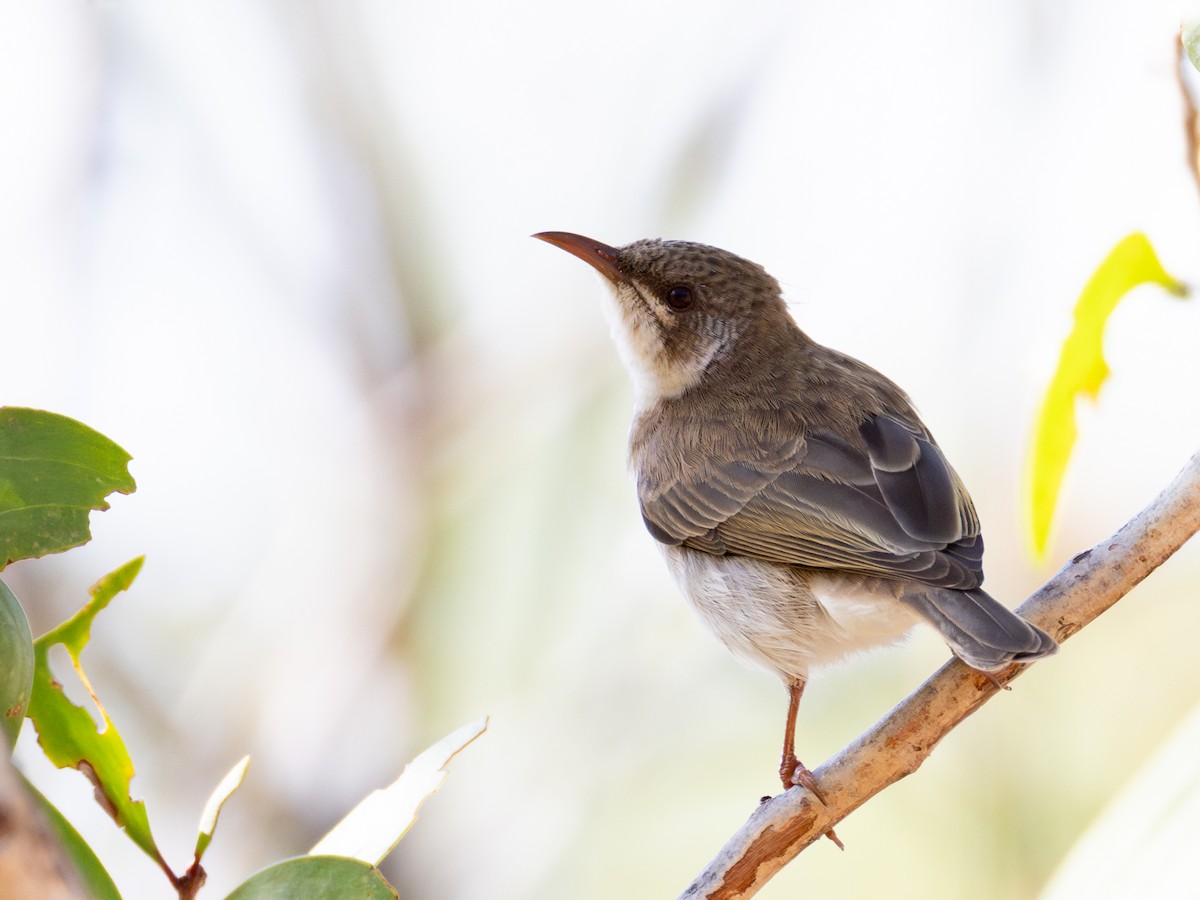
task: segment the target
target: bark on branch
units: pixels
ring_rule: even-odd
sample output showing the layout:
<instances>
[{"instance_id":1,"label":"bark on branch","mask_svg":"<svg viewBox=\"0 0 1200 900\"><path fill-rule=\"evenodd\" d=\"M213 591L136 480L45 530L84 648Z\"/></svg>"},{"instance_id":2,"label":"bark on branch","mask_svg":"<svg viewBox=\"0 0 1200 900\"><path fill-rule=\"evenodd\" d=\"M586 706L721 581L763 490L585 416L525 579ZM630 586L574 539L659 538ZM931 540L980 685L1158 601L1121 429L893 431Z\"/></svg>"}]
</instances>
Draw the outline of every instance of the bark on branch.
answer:
<instances>
[{"instance_id":1,"label":"bark on branch","mask_svg":"<svg viewBox=\"0 0 1200 900\"><path fill-rule=\"evenodd\" d=\"M681 900L729 900L753 896L780 868L874 795L917 769L945 735L999 692L995 683L956 660L951 660L877 724L813 773L828 803L824 806L810 793L799 786L762 803L702 873L681 895ZM1113 605L1200 530L1200 455L1198 451L1171 484L1145 509L1110 538L1079 554L1020 607L1018 612L1063 643ZM1024 667L1015 666L997 676L1002 684L1016 677Z\"/></svg>"}]
</instances>

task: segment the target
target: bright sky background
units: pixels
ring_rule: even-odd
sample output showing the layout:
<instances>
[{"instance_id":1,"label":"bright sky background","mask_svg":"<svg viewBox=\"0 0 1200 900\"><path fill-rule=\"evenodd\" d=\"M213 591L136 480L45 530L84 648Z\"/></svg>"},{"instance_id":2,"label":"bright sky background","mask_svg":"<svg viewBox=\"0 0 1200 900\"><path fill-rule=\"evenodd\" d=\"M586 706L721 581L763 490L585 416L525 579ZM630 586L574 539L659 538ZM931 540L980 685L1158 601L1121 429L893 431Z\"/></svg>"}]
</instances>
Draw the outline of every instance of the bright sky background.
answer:
<instances>
[{"instance_id":1,"label":"bright sky background","mask_svg":"<svg viewBox=\"0 0 1200 900\"><path fill-rule=\"evenodd\" d=\"M149 558L135 589L101 620L85 662L131 747L159 841L182 867L206 793L243 752L254 755L246 786L226 808L209 857L212 898L273 859L302 852L353 803L444 733L487 712L493 729L461 755L388 871L406 898L662 897L678 893L772 786L785 697L770 678L741 668L692 620L642 530L622 456L630 393L605 333L595 276L530 233L569 229L615 244L653 235L716 243L763 264L784 283L799 323L815 338L867 360L907 388L973 492L986 528L990 589L1013 605L1070 556L1109 534L1153 496L1200 445L1200 308L1146 288L1116 313L1107 349L1115 379L1088 409L1048 569L1024 555L1019 494L1030 423L1081 285L1117 239L1144 229L1172 274L1200 285L1200 196L1186 169L1173 48L1179 5L1158 0L925 2L396 3L358 2L167 4L49 0L8 9L0 36L0 403L53 409L93 425L132 452L139 491L95 517L89 547L5 573L41 631L73 611L94 579L139 553ZM1199 556L1189 547L1132 598L939 748L928 768L839 827L848 855L815 846L761 897L814 896L1023 897L1035 894L1128 773L1138 768L1196 703ZM799 749L813 767L877 718L945 658L936 638L922 634L906 647L817 677L801 712ZM20 753L32 778L76 817L131 897L162 894L161 877L93 807L83 778L40 768L31 742Z\"/></svg>"}]
</instances>

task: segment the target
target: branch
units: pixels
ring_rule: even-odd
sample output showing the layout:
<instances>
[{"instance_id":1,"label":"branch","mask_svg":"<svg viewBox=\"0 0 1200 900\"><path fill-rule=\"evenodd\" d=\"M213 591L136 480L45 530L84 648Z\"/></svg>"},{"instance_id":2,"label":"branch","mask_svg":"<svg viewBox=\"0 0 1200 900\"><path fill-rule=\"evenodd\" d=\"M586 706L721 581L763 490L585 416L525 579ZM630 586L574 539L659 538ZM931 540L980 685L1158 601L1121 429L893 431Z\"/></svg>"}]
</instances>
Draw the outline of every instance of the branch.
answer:
<instances>
[{"instance_id":1,"label":"branch","mask_svg":"<svg viewBox=\"0 0 1200 900\"><path fill-rule=\"evenodd\" d=\"M874 795L917 769L944 737L1000 690L985 676L954 658L866 733L813 773L828 804L824 806L810 793L799 786L763 802L702 873L681 896L680 900L731 900L753 896L785 864ZM1198 451L1171 484L1145 509L1110 538L1079 554L1017 610L1028 620L1044 629L1061 642L1071 637L1122 598L1200 529L1200 455ZM1027 667L1016 665L996 675L1004 685Z\"/></svg>"}]
</instances>

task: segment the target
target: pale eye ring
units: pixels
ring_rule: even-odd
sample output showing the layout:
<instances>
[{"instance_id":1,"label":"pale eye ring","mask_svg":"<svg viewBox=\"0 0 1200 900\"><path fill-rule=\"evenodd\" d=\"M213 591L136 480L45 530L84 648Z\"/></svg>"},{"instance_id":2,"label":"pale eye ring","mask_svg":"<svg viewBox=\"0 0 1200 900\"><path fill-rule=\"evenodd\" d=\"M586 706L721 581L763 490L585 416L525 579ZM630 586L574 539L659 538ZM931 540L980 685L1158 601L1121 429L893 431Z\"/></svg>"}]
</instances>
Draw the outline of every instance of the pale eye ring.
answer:
<instances>
[{"instance_id":1,"label":"pale eye ring","mask_svg":"<svg viewBox=\"0 0 1200 900\"><path fill-rule=\"evenodd\" d=\"M691 287L684 285L678 285L669 289L666 295L666 303L673 311L683 311L689 309L694 303L694 293Z\"/></svg>"}]
</instances>

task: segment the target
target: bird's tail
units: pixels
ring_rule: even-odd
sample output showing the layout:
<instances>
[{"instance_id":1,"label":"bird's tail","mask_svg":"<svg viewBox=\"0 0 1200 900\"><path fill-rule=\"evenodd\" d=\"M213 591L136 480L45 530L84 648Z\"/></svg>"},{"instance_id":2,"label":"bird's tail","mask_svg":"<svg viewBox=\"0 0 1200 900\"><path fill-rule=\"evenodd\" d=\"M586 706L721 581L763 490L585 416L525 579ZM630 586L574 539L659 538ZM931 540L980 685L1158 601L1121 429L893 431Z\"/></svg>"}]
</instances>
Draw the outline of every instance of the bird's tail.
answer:
<instances>
[{"instance_id":1,"label":"bird's tail","mask_svg":"<svg viewBox=\"0 0 1200 900\"><path fill-rule=\"evenodd\" d=\"M966 591L915 585L902 592L900 599L940 632L955 654L972 667L984 671L996 671L1014 662L1029 662L1055 653L1059 646L1048 634L1021 618L980 589Z\"/></svg>"}]
</instances>

